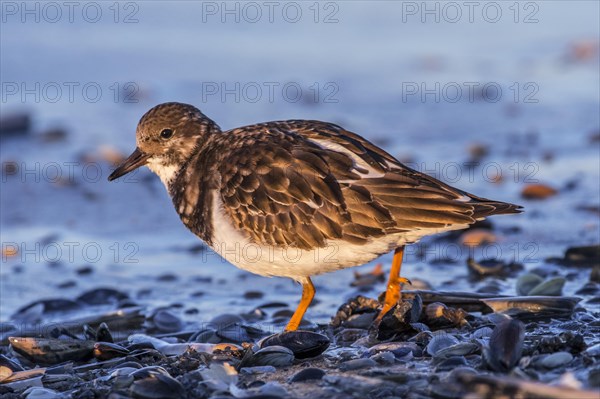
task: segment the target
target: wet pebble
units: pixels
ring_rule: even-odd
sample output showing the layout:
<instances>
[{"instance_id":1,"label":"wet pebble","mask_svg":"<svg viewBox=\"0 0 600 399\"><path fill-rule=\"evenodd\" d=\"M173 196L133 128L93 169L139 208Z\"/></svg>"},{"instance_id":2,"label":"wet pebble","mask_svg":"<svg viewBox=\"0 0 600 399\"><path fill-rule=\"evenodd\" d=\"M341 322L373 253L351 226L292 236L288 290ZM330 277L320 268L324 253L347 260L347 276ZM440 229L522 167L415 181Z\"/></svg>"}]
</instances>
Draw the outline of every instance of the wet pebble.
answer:
<instances>
[{"instance_id":1,"label":"wet pebble","mask_svg":"<svg viewBox=\"0 0 600 399\"><path fill-rule=\"evenodd\" d=\"M292 383L310 381L319 380L323 378L326 374L324 370L318 368L310 367L300 371L289 378L288 382Z\"/></svg>"},{"instance_id":2,"label":"wet pebble","mask_svg":"<svg viewBox=\"0 0 600 399\"><path fill-rule=\"evenodd\" d=\"M373 367L377 366L377 362L370 358L364 358L360 359L354 359L343 362L338 367L340 371L347 371L356 370L369 369Z\"/></svg>"},{"instance_id":3,"label":"wet pebble","mask_svg":"<svg viewBox=\"0 0 600 399\"><path fill-rule=\"evenodd\" d=\"M96 305L113 304L125 299L129 299L129 295L120 291L110 288L97 288L86 292L80 295L77 300L85 303L89 305Z\"/></svg>"},{"instance_id":4,"label":"wet pebble","mask_svg":"<svg viewBox=\"0 0 600 399\"><path fill-rule=\"evenodd\" d=\"M31 117L29 113L23 112L14 112L3 116L0 120L0 136L20 134L24 134L28 133L31 127Z\"/></svg>"},{"instance_id":5,"label":"wet pebble","mask_svg":"<svg viewBox=\"0 0 600 399\"><path fill-rule=\"evenodd\" d=\"M168 310L160 309L153 315L152 320L155 326L158 331L168 333L180 331L183 327L183 323L181 319L177 316Z\"/></svg>"},{"instance_id":6,"label":"wet pebble","mask_svg":"<svg viewBox=\"0 0 600 399\"><path fill-rule=\"evenodd\" d=\"M264 293L261 291L246 291L244 294L244 298L247 299L260 299L264 297Z\"/></svg>"},{"instance_id":7,"label":"wet pebble","mask_svg":"<svg viewBox=\"0 0 600 399\"><path fill-rule=\"evenodd\" d=\"M556 352L556 353L545 355L540 359L539 364L543 367L551 369L565 365L569 363L573 360L573 356L568 352Z\"/></svg>"},{"instance_id":8,"label":"wet pebble","mask_svg":"<svg viewBox=\"0 0 600 399\"><path fill-rule=\"evenodd\" d=\"M176 274L172 273L165 273L156 277L156 280L160 282L174 282L178 280L178 276Z\"/></svg>"},{"instance_id":9,"label":"wet pebble","mask_svg":"<svg viewBox=\"0 0 600 399\"><path fill-rule=\"evenodd\" d=\"M72 288L76 286L77 286L77 282L73 280L69 280L64 282L63 282L56 285L57 288L60 289L65 289Z\"/></svg>"},{"instance_id":10,"label":"wet pebble","mask_svg":"<svg viewBox=\"0 0 600 399\"><path fill-rule=\"evenodd\" d=\"M543 184L529 184L522 189L521 195L523 198L531 200L540 200L548 198L554 196L559 192L557 190L547 185Z\"/></svg>"},{"instance_id":11,"label":"wet pebble","mask_svg":"<svg viewBox=\"0 0 600 399\"><path fill-rule=\"evenodd\" d=\"M88 265L77 268L75 271L79 276L82 276L91 275L94 271L93 267L89 265Z\"/></svg>"},{"instance_id":12,"label":"wet pebble","mask_svg":"<svg viewBox=\"0 0 600 399\"><path fill-rule=\"evenodd\" d=\"M217 330L221 330L225 329L230 326L236 324L240 324L244 322L244 319L240 316L236 314L223 314L213 318L208 324L213 328Z\"/></svg>"}]
</instances>

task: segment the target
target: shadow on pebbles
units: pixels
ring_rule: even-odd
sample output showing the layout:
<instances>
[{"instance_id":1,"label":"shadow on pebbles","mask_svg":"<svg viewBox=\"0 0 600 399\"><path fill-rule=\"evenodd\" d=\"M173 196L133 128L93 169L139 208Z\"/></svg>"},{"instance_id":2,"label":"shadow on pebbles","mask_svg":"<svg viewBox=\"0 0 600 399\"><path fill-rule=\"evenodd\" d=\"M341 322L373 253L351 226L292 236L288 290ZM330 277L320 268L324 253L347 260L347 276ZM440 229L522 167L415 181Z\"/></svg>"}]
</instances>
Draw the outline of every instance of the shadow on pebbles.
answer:
<instances>
[{"instance_id":1,"label":"shadow on pebbles","mask_svg":"<svg viewBox=\"0 0 600 399\"><path fill-rule=\"evenodd\" d=\"M464 292L444 292L428 290L405 290L401 301L386 314L378 325L373 324L381 305L378 300L358 295L342 305L329 324L304 323L301 331L272 333L264 328L273 328L287 313L279 303L266 303L244 314L223 314L200 326L184 321L178 307L147 310L123 293L109 288L94 289L77 298L38 301L22 308L7 322L0 325L0 397L7 398L237 398L382 398L393 397L416 398L492 398L496 397L597 399L600 395L600 321L597 311L590 311L598 297L598 291L588 287L578 297L562 296L562 280L529 272L516 276L517 296ZM581 255L576 253L575 267L580 267ZM565 263L572 252L564 259L553 259L554 263ZM593 275L587 285L598 285Z\"/></svg>"}]
</instances>

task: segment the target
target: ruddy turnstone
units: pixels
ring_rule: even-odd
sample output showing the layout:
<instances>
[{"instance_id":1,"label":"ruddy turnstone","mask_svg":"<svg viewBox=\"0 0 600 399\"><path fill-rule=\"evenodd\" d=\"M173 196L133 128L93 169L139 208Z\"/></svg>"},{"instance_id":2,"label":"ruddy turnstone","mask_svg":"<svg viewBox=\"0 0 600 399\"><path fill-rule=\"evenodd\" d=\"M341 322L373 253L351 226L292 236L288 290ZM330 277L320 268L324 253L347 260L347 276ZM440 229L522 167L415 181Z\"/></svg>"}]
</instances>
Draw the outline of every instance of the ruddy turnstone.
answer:
<instances>
[{"instance_id":1,"label":"ruddy turnstone","mask_svg":"<svg viewBox=\"0 0 600 399\"><path fill-rule=\"evenodd\" d=\"M303 285L302 299L285 330L296 330L315 294L310 276L364 264L394 249L394 254L383 307L378 315L379 320L400 298L400 284L406 280L400 276L404 245L417 242L423 236L463 228L490 215L520 212L520 206L475 196L410 168L367 140L334 124L311 120L291 120L262 123L224 131L193 105L171 102L152 107L140 120L136 132L137 149L108 177L113 180L145 164L163 181L183 223L215 251L237 267L264 276L290 277Z\"/></svg>"}]
</instances>

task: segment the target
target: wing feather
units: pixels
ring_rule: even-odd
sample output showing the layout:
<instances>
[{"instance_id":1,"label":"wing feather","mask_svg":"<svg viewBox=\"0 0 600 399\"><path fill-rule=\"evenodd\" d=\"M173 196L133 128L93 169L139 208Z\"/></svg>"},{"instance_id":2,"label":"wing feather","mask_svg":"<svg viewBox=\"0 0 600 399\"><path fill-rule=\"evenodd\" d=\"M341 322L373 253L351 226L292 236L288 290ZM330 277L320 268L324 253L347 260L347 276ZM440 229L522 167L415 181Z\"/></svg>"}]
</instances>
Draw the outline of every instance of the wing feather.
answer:
<instances>
[{"instance_id":1,"label":"wing feather","mask_svg":"<svg viewBox=\"0 0 600 399\"><path fill-rule=\"evenodd\" d=\"M293 120L254 125L223 133L223 143L230 146L228 157L219 170L221 177L221 198L229 215L237 226L256 242L307 249L325 246L328 240L343 239L353 243L362 244L378 237L423 229L441 229L457 225L467 225L492 214L520 212L520 206L478 197L453 187L403 165L392 156L363 138L336 125L315 121L297 121Z\"/></svg>"}]
</instances>

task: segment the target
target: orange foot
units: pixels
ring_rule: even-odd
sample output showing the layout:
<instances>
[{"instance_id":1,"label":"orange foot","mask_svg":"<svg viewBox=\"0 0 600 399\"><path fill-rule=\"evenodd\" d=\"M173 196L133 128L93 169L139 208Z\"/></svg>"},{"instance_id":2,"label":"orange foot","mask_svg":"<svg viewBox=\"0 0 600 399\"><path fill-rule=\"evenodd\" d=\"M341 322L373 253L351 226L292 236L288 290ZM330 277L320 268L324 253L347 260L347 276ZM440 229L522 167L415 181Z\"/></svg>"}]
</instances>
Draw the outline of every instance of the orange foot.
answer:
<instances>
[{"instance_id":1,"label":"orange foot","mask_svg":"<svg viewBox=\"0 0 600 399\"><path fill-rule=\"evenodd\" d=\"M383 317L391 308L397 304L401 297L401 284L412 283L407 278L400 277L400 273L403 257L404 247L399 247L395 251L386 291L384 305L382 309L375 320L375 323L379 323Z\"/></svg>"}]
</instances>

